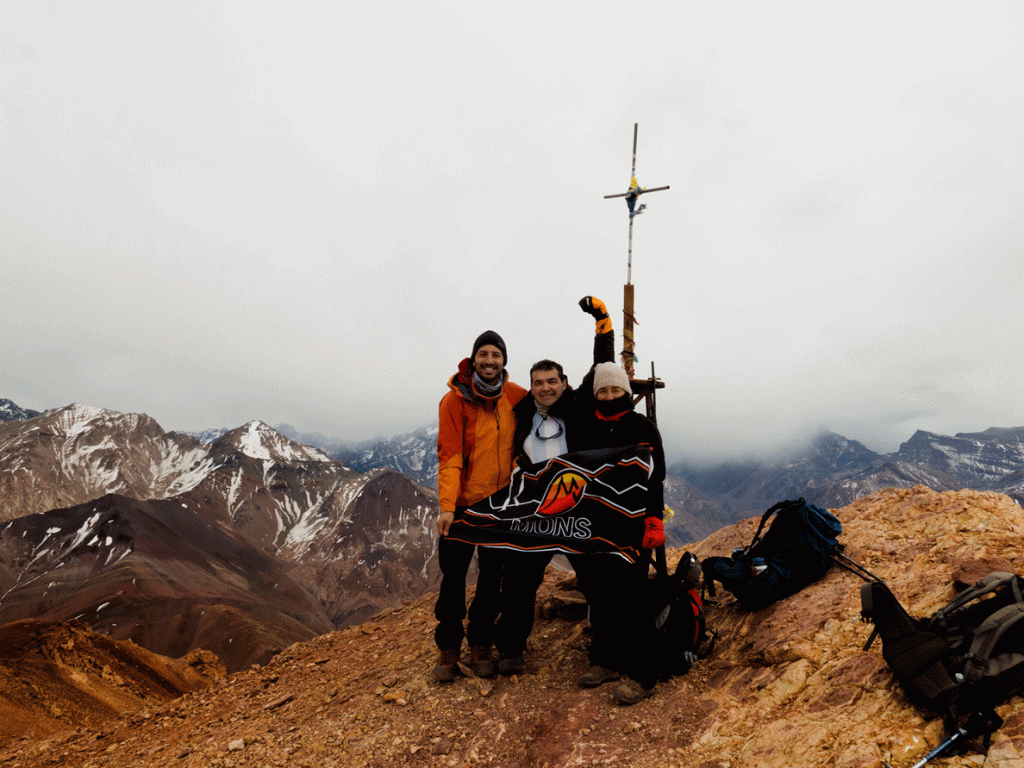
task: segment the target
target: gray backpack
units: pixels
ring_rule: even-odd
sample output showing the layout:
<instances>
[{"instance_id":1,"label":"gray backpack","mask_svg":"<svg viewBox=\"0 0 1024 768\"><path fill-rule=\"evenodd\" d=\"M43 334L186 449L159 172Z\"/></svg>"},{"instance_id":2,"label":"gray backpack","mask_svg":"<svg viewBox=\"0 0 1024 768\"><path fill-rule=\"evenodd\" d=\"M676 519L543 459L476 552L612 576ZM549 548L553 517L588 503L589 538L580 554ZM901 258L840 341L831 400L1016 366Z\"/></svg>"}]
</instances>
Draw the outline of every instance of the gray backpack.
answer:
<instances>
[{"instance_id":1,"label":"gray backpack","mask_svg":"<svg viewBox=\"0 0 1024 768\"><path fill-rule=\"evenodd\" d=\"M959 738L985 737L985 749L991 734L1003 724L994 708L1024 686L1024 579L1012 573L993 572L962 592L928 618L913 618L901 605L886 585L878 579L861 584L862 618L875 624L864 650L868 649L876 637L881 637L883 656L910 699L943 714L953 735L942 745L943 749Z\"/></svg>"}]
</instances>

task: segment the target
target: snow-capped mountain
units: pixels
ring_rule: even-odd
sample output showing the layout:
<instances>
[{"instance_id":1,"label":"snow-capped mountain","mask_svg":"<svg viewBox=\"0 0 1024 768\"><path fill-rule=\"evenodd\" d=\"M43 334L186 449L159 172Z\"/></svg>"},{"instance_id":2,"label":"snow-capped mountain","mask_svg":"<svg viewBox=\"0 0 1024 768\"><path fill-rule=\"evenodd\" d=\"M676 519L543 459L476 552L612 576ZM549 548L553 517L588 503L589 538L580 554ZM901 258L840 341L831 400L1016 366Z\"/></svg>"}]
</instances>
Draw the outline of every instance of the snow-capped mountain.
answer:
<instances>
[{"instance_id":1,"label":"snow-capped mountain","mask_svg":"<svg viewBox=\"0 0 1024 768\"><path fill-rule=\"evenodd\" d=\"M410 600L438 583L440 575L436 555L437 537L436 530L437 498L402 474L389 470L373 470L346 483L339 483L322 503L308 509L292 527L280 549L282 557L290 561L304 563L315 575L303 579L321 598L332 620L340 626L367 620L395 600Z\"/></svg>"},{"instance_id":2,"label":"snow-capped mountain","mask_svg":"<svg viewBox=\"0 0 1024 768\"><path fill-rule=\"evenodd\" d=\"M39 415L40 412L29 409L25 409L18 406L9 399L0 398L0 422L20 420L30 418Z\"/></svg>"},{"instance_id":3,"label":"snow-capped mountain","mask_svg":"<svg viewBox=\"0 0 1024 768\"><path fill-rule=\"evenodd\" d=\"M0 541L0 615L22 618L42 612L52 619L80 618L107 632L112 624L140 644L162 642L149 629L170 602L206 605L189 591L195 588L218 605L234 605L234 620L217 622L182 606L176 642L197 647L230 654L235 663L251 663L259 653L225 647L232 635L263 648L268 643L294 641L300 632L323 632L323 619L340 627L423 593L436 583L436 496L397 472L361 474L316 448L296 443L261 422L251 422L205 444L187 435L164 431L148 416L73 405L25 419L0 423L0 520L10 521ZM132 595L118 621L98 609L101 602L111 602L116 593ZM271 599L267 589L291 596L293 610ZM295 590L315 596L313 611ZM257 595L240 599L236 590Z\"/></svg>"},{"instance_id":4,"label":"snow-capped mountain","mask_svg":"<svg viewBox=\"0 0 1024 768\"><path fill-rule=\"evenodd\" d=\"M343 445L332 450L330 455L361 472L376 468L392 469L413 478L422 485L436 489L438 426L422 427L414 432L383 439L382 438Z\"/></svg>"},{"instance_id":5,"label":"snow-capped mountain","mask_svg":"<svg viewBox=\"0 0 1024 768\"><path fill-rule=\"evenodd\" d=\"M73 404L29 418L0 423L0 520L8 520L25 515L78 504L113 492L140 499L169 497L193 487L211 468L209 450L193 439L176 433L165 433L154 420L143 414L124 414L104 409Z\"/></svg>"},{"instance_id":6,"label":"snow-capped mountain","mask_svg":"<svg viewBox=\"0 0 1024 768\"><path fill-rule=\"evenodd\" d=\"M2 400L11 418L0 422L0 524L0 596L0 620L38 616L57 619L79 618L104 631L175 656L197 646L225 655L228 665L238 669L301 637L354 623L433 588L439 579L436 557L436 427L338 448L305 444L258 421L197 437L164 430L150 417L73 404L37 415ZM949 437L919 430L893 454L877 454L856 441L827 431L771 461L730 462L703 468L675 464L666 481L666 502L677 513L665 526L670 546L697 540L740 518L758 515L779 500L800 497L834 509L881 488L926 485L937 491L965 488L996 491L1024 501L1024 428L996 428Z\"/></svg>"},{"instance_id":7,"label":"snow-capped mountain","mask_svg":"<svg viewBox=\"0 0 1024 768\"><path fill-rule=\"evenodd\" d=\"M1001 486L1006 477L1024 468L1024 428L992 428L980 433L960 433L951 437L918 430L908 441L901 445L896 455L902 461L920 466L934 467L935 472L954 477L966 487L978 489L994 489Z\"/></svg>"},{"instance_id":8,"label":"snow-capped mountain","mask_svg":"<svg viewBox=\"0 0 1024 768\"><path fill-rule=\"evenodd\" d=\"M428 488L436 488L437 457L436 453L437 425L423 427L412 432L387 438L379 437L370 440L350 441L327 437L319 433L298 432L291 424L278 424L273 428L290 439L308 445L318 447L333 458L341 461L360 472L368 472L375 469L389 469L402 473ZM215 437L205 441L211 442Z\"/></svg>"}]
</instances>

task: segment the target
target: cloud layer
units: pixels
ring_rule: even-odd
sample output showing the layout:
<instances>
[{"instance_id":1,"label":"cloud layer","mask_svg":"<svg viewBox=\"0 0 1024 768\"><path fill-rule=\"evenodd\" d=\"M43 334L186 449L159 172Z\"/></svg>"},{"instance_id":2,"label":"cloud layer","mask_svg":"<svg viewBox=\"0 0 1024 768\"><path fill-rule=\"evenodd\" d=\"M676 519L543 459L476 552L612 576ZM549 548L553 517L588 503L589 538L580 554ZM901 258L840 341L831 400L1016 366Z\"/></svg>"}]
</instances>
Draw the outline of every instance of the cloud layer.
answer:
<instances>
[{"instance_id":1,"label":"cloud layer","mask_svg":"<svg viewBox=\"0 0 1024 768\"><path fill-rule=\"evenodd\" d=\"M842 12L816 2L712 9L696 4L597 5L586 17L528 4L387 3L370 7L307 3L269 11L242 3L8 6L0 39L0 152L0 358L0 395L36 409L78 402L153 415L168 430L234 426L255 418L354 439L412 429L433 419L447 380L480 331L492 327L507 339L512 377L525 383L530 362L553 356L577 382L588 365L591 325L575 304L586 293L605 298L620 329L629 222L622 201L602 198L628 186L633 123L639 123L637 177L643 186L672 186L645 198L649 208L634 225L632 276L636 289L638 371L666 379L658 403L659 424L673 453L712 456L768 448L820 423L879 450L893 450L917 428L951 432L1024 424L1019 296L1024 260L1023 9L1016 3L860 5Z\"/></svg>"}]
</instances>

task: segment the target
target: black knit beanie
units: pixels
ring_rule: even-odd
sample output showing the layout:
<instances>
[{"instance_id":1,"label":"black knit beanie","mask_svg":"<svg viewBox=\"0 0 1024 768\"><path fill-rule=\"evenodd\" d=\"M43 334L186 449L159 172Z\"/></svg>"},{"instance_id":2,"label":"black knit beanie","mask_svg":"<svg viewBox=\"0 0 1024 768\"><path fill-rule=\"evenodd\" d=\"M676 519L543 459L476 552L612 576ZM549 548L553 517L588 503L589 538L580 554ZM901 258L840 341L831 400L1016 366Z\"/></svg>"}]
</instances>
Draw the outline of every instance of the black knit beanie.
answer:
<instances>
[{"instance_id":1,"label":"black knit beanie","mask_svg":"<svg viewBox=\"0 0 1024 768\"><path fill-rule=\"evenodd\" d=\"M474 360L479 348L485 345L491 345L495 346L501 351L503 358L503 366L507 365L507 353L506 346L501 336L492 330L488 330L479 335L474 343L470 361Z\"/></svg>"}]
</instances>

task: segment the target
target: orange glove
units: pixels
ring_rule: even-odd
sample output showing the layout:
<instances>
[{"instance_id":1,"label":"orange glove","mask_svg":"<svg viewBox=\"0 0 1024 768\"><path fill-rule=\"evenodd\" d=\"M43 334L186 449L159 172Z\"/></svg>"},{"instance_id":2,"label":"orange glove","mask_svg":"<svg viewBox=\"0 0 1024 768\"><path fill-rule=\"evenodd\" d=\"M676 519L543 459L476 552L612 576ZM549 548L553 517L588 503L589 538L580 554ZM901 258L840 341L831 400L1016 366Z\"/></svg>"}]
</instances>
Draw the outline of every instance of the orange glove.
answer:
<instances>
[{"instance_id":1,"label":"orange glove","mask_svg":"<svg viewBox=\"0 0 1024 768\"><path fill-rule=\"evenodd\" d=\"M581 309L591 315L598 320L608 317L607 308L603 302L595 297L591 296L586 296L578 302Z\"/></svg>"},{"instance_id":2,"label":"orange glove","mask_svg":"<svg viewBox=\"0 0 1024 768\"><path fill-rule=\"evenodd\" d=\"M663 520L655 517L645 518L645 530L642 541L642 548L652 550L665 545L665 539Z\"/></svg>"},{"instance_id":3,"label":"orange glove","mask_svg":"<svg viewBox=\"0 0 1024 768\"><path fill-rule=\"evenodd\" d=\"M592 296L585 296L578 302L581 309L594 317L596 321L595 333L599 334L606 333L612 330L611 320L608 314L606 306L602 300Z\"/></svg>"}]
</instances>

